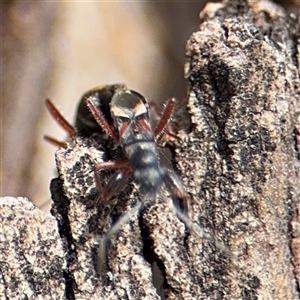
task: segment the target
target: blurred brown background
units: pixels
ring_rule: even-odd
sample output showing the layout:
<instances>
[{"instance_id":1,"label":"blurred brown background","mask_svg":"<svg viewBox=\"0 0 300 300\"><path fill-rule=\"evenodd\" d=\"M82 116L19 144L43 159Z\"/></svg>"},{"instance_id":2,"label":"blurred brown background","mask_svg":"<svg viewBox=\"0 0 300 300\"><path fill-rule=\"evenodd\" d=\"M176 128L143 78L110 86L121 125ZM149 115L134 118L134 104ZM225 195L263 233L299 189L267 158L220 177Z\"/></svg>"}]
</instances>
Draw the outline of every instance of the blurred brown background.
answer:
<instances>
[{"instance_id":1,"label":"blurred brown background","mask_svg":"<svg viewBox=\"0 0 300 300\"><path fill-rule=\"evenodd\" d=\"M139 91L147 98L162 104L170 95L182 100L185 96L185 85L183 71L185 44L191 33L199 28L198 14L207 1L179 2L141 2L30 2L9 1L0 3L1 15L1 89L0 106L1 128L0 132L1 150L1 173L0 192L1 196L27 196L37 205L48 211L50 205L50 197L49 186L51 178L55 177L54 147L43 141L42 136L48 134L62 140L66 135L51 118L45 109L44 101L48 96L56 103L69 121L73 122L77 102L84 92L96 86L111 83L125 83L132 89ZM293 10L299 1L280 1L289 10Z\"/></svg>"}]
</instances>

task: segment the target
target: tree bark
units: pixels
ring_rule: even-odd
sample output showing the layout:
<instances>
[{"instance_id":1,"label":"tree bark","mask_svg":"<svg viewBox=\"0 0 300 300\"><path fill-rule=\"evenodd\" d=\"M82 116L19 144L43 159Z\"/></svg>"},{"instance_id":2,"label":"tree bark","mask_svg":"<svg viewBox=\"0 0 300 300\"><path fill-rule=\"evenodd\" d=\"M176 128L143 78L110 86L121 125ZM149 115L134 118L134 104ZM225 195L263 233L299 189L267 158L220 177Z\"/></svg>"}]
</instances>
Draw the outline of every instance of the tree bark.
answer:
<instances>
[{"instance_id":1,"label":"tree bark","mask_svg":"<svg viewBox=\"0 0 300 300\"><path fill-rule=\"evenodd\" d=\"M161 194L157 202L132 215L119 232L108 240L106 261L99 261L98 250L101 239L116 221L143 198L132 183L117 198L116 204L109 207L95 203L96 193L93 165L117 154L96 136L88 139L75 138L69 141L68 148L57 150L56 159L59 176L51 182L52 197L54 202L52 212L58 221L60 238L58 242L62 242L66 266L62 265L66 299L294 299L300 299L300 269L299 162L300 121L299 54L299 16L287 15L284 10L268 1L251 1L231 0L207 5L200 15L201 24L198 32L194 33L187 43L185 73L188 84L187 100L174 116L174 131L177 127L177 138L166 143L173 155L173 163L183 182L190 202L189 217L192 223L183 221L174 211L172 201L165 193ZM99 274L99 265L107 265L104 273ZM199 227L203 229L206 234L199 234ZM3 277L5 270L1 267Z\"/></svg>"}]
</instances>

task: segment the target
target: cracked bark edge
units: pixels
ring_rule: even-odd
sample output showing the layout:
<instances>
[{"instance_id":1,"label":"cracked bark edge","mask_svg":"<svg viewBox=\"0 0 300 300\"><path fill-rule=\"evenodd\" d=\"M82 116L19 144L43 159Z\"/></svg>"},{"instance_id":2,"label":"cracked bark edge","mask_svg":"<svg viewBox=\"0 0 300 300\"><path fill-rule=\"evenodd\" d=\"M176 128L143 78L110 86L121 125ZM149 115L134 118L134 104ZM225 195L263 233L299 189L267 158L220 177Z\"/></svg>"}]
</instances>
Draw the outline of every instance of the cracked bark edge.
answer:
<instances>
[{"instance_id":1,"label":"cracked bark edge","mask_svg":"<svg viewBox=\"0 0 300 300\"><path fill-rule=\"evenodd\" d=\"M216 257L211 257L211 250L205 250L203 256L198 255L195 261L200 266L196 273L201 280L201 292L205 298L246 299L300 299L299 284L299 234L297 230L299 226L299 162L294 132L299 125L299 16L289 16L279 7L268 1L226 1L222 3L208 5L200 15L201 23L199 31L191 36L187 46L187 60L185 73L189 86L188 106L192 122L192 133L188 135L182 147L177 149L177 160L188 190L192 197L193 220L202 222L203 226L210 228L219 238L224 240L238 259L224 264ZM191 253L196 253L197 249L193 245Z\"/></svg>"},{"instance_id":2,"label":"cracked bark edge","mask_svg":"<svg viewBox=\"0 0 300 300\"><path fill-rule=\"evenodd\" d=\"M99 240L115 220L127 211L140 199L134 187L130 186L118 197L118 201L112 211L94 202L96 194L92 165L103 160L106 151L97 139L72 139L68 148L58 150L56 156L59 178L53 180L51 186L54 203L52 211L58 221L61 240L52 232L50 236L56 238L51 247L57 243L64 252L52 257L56 250L42 252L48 259L44 265L43 271L49 281L38 290L41 294L45 288L52 292L53 281L60 287L65 282L65 296L69 299L278 299L299 299L299 223L299 161L295 133L300 129L299 98L299 17L289 16L279 7L267 1L245 1L231 0L216 4L209 4L200 14L201 23L199 31L193 34L187 43L185 74L188 82L187 117L182 111L177 113L174 120L183 125L188 118L192 122L178 132L180 140L173 143L174 162L183 180L191 202L190 217L230 248L236 259L227 256L212 242L189 233L171 209L171 200L162 194L160 202L150 206L140 214L136 214L108 244L108 272L102 276L97 275L97 249ZM23 210L23 202L15 206L10 203L9 214L2 213L2 223L8 227L3 233L9 249L18 248L17 260L36 248L34 241L28 244L14 242L27 241L24 237L8 236L14 226L17 232L28 215L28 209ZM7 280L9 272L12 268L8 253L2 252L1 266L2 276L1 291L6 294L14 288ZM32 262L27 257L26 266L20 267L26 276L15 270L15 282L25 284L32 281ZM40 232L42 221L36 220L31 233ZM15 219L8 216L20 206L21 216ZM56 281L48 274L49 266L56 272ZM37 300L39 294L30 286ZM15 295L14 299L25 299L19 295ZM41 216L37 210L34 215Z\"/></svg>"},{"instance_id":3,"label":"cracked bark edge","mask_svg":"<svg viewBox=\"0 0 300 300\"><path fill-rule=\"evenodd\" d=\"M31 203L29 199L20 197L16 198L10 197L2 197L0 200L0 218L1 222L0 237L0 299L64 299L65 291L65 279L64 272L66 265L63 248L57 228L57 223L53 216L46 215Z\"/></svg>"}]
</instances>

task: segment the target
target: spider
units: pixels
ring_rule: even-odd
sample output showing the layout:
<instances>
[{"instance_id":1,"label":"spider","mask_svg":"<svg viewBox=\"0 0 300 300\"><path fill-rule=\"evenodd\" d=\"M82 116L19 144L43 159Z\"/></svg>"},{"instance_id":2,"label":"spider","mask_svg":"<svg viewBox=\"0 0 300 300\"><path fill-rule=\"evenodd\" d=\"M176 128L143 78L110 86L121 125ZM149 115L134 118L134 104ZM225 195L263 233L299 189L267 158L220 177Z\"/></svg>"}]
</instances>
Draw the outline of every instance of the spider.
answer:
<instances>
[{"instance_id":1,"label":"spider","mask_svg":"<svg viewBox=\"0 0 300 300\"><path fill-rule=\"evenodd\" d=\"M182 200L185 213L187 213L188 206L184 191L181 182L174 172L160 165L157 150L157 143L162 139L176 103L174 98L169 99L159 122L153 131L150 124L150 119L149 106L146 100L141 94L123 87L124 88L117 89L110 102L110 112L114 122L114 127L110 126L91 98L87 100L87 105L100 127L113 139L115 144L120 145L126 159L106 162L95 165L95 170L120 169L110 179L106 187L103 188L96 171L96 180L98 189L101 195L102 200L106 202L125 187L129 176L132 173L139 190L144 199L140 202L128 213L124 215L118 221L106 234L100 243L98 251L98 272L102 273L106 268L103 263L107 257L106 252L106 248L107 240L117 232L124 223L128 221L133 213L141 210L145 203L154 201L160 192L163 185L164 184L173 197L175 196Z\"/></svg>"},{"instance_id":2,"label":"spider","mask_svg":"<svg viewBox=\"0 0 300 300\"><path fill-rule=\"evenodd\" d=\"M95 166L96 171L108 169L121 169L110 180L106 188L98 187L104 202L108 201L115 194L125 187L128 177L132 173L141 194L147 199L154 199L161 189L164 183L173 196L174 195L185 201L184 192L179 179L172 171L160 165L157 150L157 144L162 138L175 106L175 99L171 98L168 102L159 122L154 131L151 129L150 120L149 107L144 97L140 94L132 90L125 88L120 88L115 93L110 103L110 109L111 115L114 121L114 127L110 126L103 115L96 106L92 99L87 99L87 105L100 127L113 139L115 144L120 145L126 158L122 160L113 161L101 163ZM187 210L187 203L183 204Z\"/></svg>"},{"instance_id":3,"label":"spider","mask_svg":"<svg viewBox=\"0 0 300 300\"><path fill-rule=\"evenodd\" d=\"M147 197L153 198L160 190L164 182L170 192L184 201L184 207L187 212L187 203L184 196L183 188L179 179L172 171L160 166L157 150L157 144L162 140L176 103L175 99L171 98L168 102L159 122L154 131L151 129L150 120L149 106L146 100L141 94L129 89L123 84L116 84L92 89L84 94L79 103L75 126L72 126L60 113L51 100L46 99L46 106L52 116L61 127L71 136L77 135L88 137L95 132L101 132L101 129L109 136L111 137L116 145L120 145L126 158L122 160L105 162L95 165L95 171L114 169L121 169L109 181L104 189L96 172L96 182L102 201L106 203L116 194L125 187L128 177L132 173L141 193ZM43 137L49 142L60 147L66 147L65 143L48 136Z\"/></svg>"},{"instance_id":4,"label":"spider","mask_svg":"<svg viewBox=\"0 0 300 300\"><path fill-rule=\"evenodd\" d=\"M187 228L200 237L211 241L225 254L231 257L233 256L229 248L222 242L216 240L212 234L208 233L200 226L188 217L188 201L179 177L172 171L161 165L159 161L157 147L162 140L175 107L176 101L173 97L169 99L154 131L150 124L150 110L147 101L141 94L129 89L123 84L114 84L92 89L84 94L79 103L75 127L68 122L49 99L46 100L46 105L51 115L64 130L71 136L78 135L88 137L94 133L101 133L104 139L111 138L116 146L120 146L124 155L124 159L99 163L94 166L96 186L99 192L98 198L103 204L107 204L111 198L125 187L131 173L140 193L145 198L139 202L128 212L123 215L102 237L99 242L97 267L98 274L103 274L107 269L107 255L106 250L108 240L119 231L124 224L129 221L132 215L140 211L146 204L155 201L164 184L172 196L179 198L183 205L183 211L173 206L174 211L185 224ZM104 188L97 171L119 169L119 171L114 173ZM65 143L45 135L46 140L57 146L67 147ZM157 109L154 105L157 114Z\"/></svg>"},{"instance_id":5,"label":"spider","mask_svg":"<svg viewBox=\"0 0 300 300\"><path fill-rule=\"evenodd\" d=\"M140 211L145 204L155 200L164 184L171 195L182 200L184 214L175 208L184 220L190 222L186 214L188 210L188 204L181 181L175 173L160 164L157 147L158 143L161 142L175 107L176 101L173 97L169 99L157 125L153 131L150 122L150 110L146 99L136 91L130 90L124 85L116 84L94 89L84 94L79 105L75 127L70 124L60 113L50 100L46 99L46 105L51 115L67 132L71 136L76 135L89 136L95 132L103 132L113 139L114 144L120 146L124 155L124 159L104 162L94 165L96 186L99 192L98 198L104 204L108 204L109 200L116 194L123 190L127 183L131 173L144 200L139 202L132 210L121 217L104 236L100 242L98 254L102 267L99 268L101 274L105 268L102 262L106 260L106 246L107 242L135 212ZM112 176L105 187L103 187L98 171L118 169ZM65 143L46 136L45 139L55 145L65 147Z\"/></svg>"}]
</instances>

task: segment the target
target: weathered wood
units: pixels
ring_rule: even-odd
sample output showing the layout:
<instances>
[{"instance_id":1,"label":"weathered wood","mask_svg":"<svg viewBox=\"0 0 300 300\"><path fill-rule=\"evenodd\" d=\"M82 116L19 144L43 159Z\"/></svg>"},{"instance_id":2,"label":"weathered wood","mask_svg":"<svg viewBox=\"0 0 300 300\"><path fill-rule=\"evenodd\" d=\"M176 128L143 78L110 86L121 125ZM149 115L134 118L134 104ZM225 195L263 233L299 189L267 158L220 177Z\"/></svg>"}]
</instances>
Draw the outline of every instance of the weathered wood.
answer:
<instances>
[{"instance_id":1,"label":"weathered wood","mask_svg":"<svg viewBox=\"0 0 300 300\"><path fill-rule=\"evenodd\" d=\"M300 127L299 86L299 17L289 16L279 7L267 1L246 1L230 0L222 3L208 4L200 15L201 22L199 31L193 34L187 43L185 74L188 84L188 98L174 118L179 138L167 144L173 155L173 162L183 181L190 201L190 219L212 235L213 239L201 237L185 227L172 209L172 202L165 194L161 195L158 203L150 205L139 214L135 214L107 244L107 256L108 270L102 275L96 271L103 262L98 261L97 252L101 238L122 215L131 210L132 206L142 199L132 184L117 197L117 203L111 207L95 204L96 191L92 164L107 159L108 149L97 136L84 140L77 138L70 141L67 149L58 149L56 156L59 177L52 181L51 190L54 203L52 211L57 220L67 266L61 265L64 275L67 299L272 299L299 299L300 262L299 171L298 134ZM223 242L230 254L220 247Z\"/></svg>"},{"instance_id":2,"label":"weathered wood","mask_svg":"<svg viewBox=\"0 0 300 300\"><path fill-rule=\"evenodd\" d=\"M61 239L58 232L57 223L53 216L47 215L34 206L28 199L23 198L4 197L0 199L0 221L1 225L0 234L0 299L35 299L39 300L46 299L64 299L65 291L65 278L64 274L66 267L66 260Z\"/></svg>"},{"instance_id":3,"label":"weathered wood","mask_svg":"<svg viewBox=\"0 0 300 300\"><path fill-rule=\"evenodd\" d=\"M176 159L179 163L182 174L192 198L192 219L201 223L205 228L209 228L229 246L236 259L225 260L212 248L203 241L203 249L195 242L191 242L196 238L192 236L188 242L188 253L196 256L192 259L194 284L199 283L200 292L199 297L205 299L299 299L299 246L299 236L295 229L299 227L299 160L296 148L295 130L299 125L299 17L289 16L280 8L267 1L255 1L251 6L245 1L228 1L223 4L209 4L200 16L201 20L200 30L192 35L187 46L187 60L185 72L189 85L188 106L191 117L191 126L192 130L181 147L176 149Z\"/></svg>"}]
</instances>

